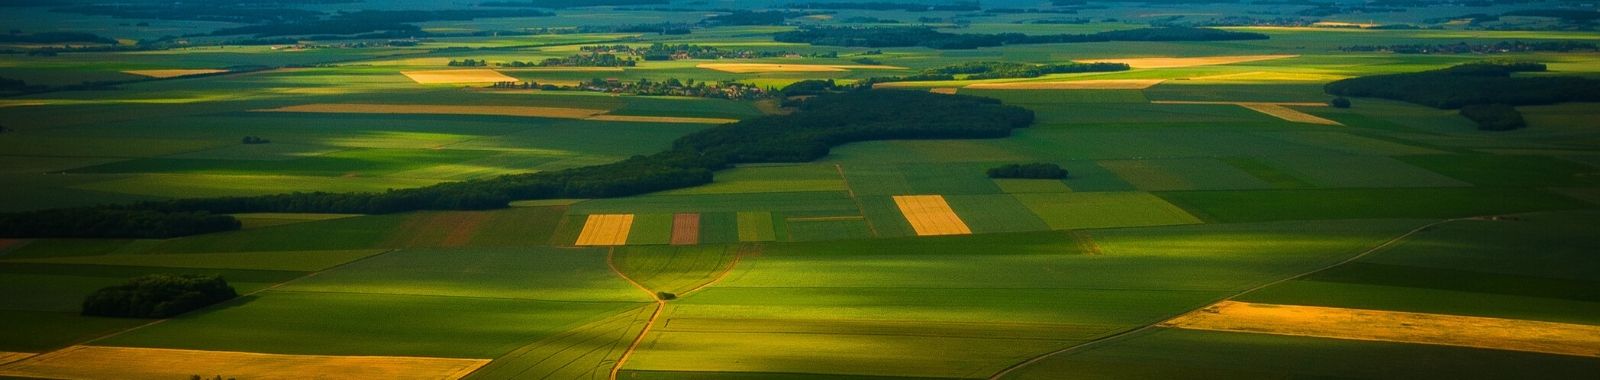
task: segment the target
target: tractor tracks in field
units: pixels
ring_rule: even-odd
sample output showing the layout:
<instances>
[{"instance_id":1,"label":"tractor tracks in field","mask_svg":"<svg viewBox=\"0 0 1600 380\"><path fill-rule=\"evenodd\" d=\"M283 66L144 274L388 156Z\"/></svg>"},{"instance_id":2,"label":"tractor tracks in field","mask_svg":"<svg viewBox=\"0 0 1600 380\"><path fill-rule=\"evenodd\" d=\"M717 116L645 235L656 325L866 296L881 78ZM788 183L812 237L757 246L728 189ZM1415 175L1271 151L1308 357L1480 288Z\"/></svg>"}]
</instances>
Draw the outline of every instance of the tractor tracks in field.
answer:
<instances>
[{"instance_id":1,"label":"tractor tracks in field","mask_svg":"<svg viewBox=\"0 0 1600 380\"><path fill-rule=\"evenodd\" d=\"M1117 340L1143 332L1158 328L1161 323L1174 317L1190 313L1223 301L1228 301L1276 285L1308 277L1361 259L1394 246L1416 234L1430 230L1438 226L1459 221L1474 220L1492 220L1495 216L1476 216L1441 220L1422 225L1345 259L1291 276L1261 284L1206 303L1198 308L1183 311L1156 322L1139 326L1063 348L1034 356L1005 368L988 377L988 380L999 380L1016 371L1055 356L1083 350L1101 344Z\"/></svg>"}]
</instances>

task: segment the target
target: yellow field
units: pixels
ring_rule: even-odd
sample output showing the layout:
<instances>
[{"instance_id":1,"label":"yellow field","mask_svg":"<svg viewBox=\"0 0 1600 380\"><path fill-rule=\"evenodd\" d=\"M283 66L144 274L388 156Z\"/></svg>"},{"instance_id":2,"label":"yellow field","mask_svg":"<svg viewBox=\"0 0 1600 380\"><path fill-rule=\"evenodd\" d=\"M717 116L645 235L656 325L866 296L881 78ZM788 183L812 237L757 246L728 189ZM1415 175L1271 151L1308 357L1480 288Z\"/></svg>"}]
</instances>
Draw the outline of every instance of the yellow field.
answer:
<instances>
[{"instance_id":1,"label":"yellow field","mask_svg":"<svg viewBox=\"0 0 1600 380\"><path fill-rule=\"evenodd\" d=\"M1600 326L1465 316L1321 307L1259 304L1225 301L1162 323L1164 327L1205 330L1243 332L1358 340L1429 344L1594 357L1600 357Z\"/></svg>"},{"instance_id":2,"label":"yellow field","mask_svg":"<svg viewBox=\"0 0 1600 380\"><path fill-rule=\"evenodd\" d=\"M185 379L194 374L217 374L244 379L366 378L379 379L460 379L491 360L417 357L291 355L238 352L90 346L75 346L38 356L0 367L0 376L76 379L160 380Z\"/></svg>"},{"instance_id":3,"label":"yellow field","mask_svg":"<svg viewBox=\"0 0 1600 380\"><path fill-rule=\"evenodd\" d=\"M155 78L168 78L193 75L227 72L229 70L215 69L160 69L156 70L130 70L122 71L125 73Z\"/></svg>"},{"instance_id":4,"label":"yellow field","mask_svg":"<svg viewBox=\"0 0 1600 380\"><path fill-rule=\"evenodd\" d=\"M1222 56L1200 57L1166 58L1140 58L1083 60L1078 62L1101 62L1124 63L1135 69L1162 68L1171 68L1229 64L1277 59L1297 57L1299 55L1246 55L1242 56Z\"/></svg>"},{"instance_id":5,"label":"yellow field","mask_svg":"<svg viewBox=\"0 0 1600 380\"><path fill-rule=\"evenodd\" d=\"M340 104L320 103L289 106L271 109L256 110L262 112L341 113L409 114L441 114L512 116L578 119L589 118L606 112L607 110L551 107L507 106L422 105L418 104Z\"/></svg>"},{"instance_id":6,"label":"yellow field","mask_svg":"<svg viewBox=\"0 0 1600 380\"><path fill-rule=\"evenodd\" d=\"M968 85L964 88L979 89L1054 90L1102 90L1125 89L1145 89L1162 82L1162 79L1121 79L1119 80L1091 80L1069 81L985 83Z\"/></svg>"},{"instance_id":7,"label":"yellow field","mask_svg":"<svg viewBox=\"0 0 1600 380\"><path fill-rule=\"evenodd\" d=\"M582 231L574 244L578 246L617 246L626 244L634 217L634 214L593 214L588 216Z\"/></svg>"},{"instance_id":8,"label":"yellow field","mask_svg":"<svg viewBox=\"0 0 1600 380\"><path fill-rule=\"evenodd\" d=\"M441 70L419 71L405 71L400 73L420 84L480 83L507 82L513 82L518 80L491 69L466 69L464 70Z\"/></svg>"},{"instance_id":9,"label":"yellow field","mask_svg":"<svg viewBox=\"0 0 1600 380\"><path fill-rule=\"evenodd\" d=\"M637 122L672 123L711 124L724 124L740 121L737 119L715 118L679 117L643 116L621 115L596 115L586 118L587 120L604 121Z\"/></svg>"},{"instance_id":10,"label":"yellow field","mask_svg":"<svg viewBox=\"0 0 1600 380\"><path fill-rule=\"evenodd\" d=\"M894 196L893 199L902 213L910 223L918 236L971 234L971 230L953 211L941 195L909 195L907 196Z\"/></svg>"},{"instance_id":11,"label":"yellow field","mask_svg":"<svg viewBox=\"0 0 1600 380\"><path fill-rule=\"evenodd\" d=\"M959 88L933 88L929 90L930 93L952 95L958 93Z\"/></svg>"},{"instance_id":12,"label":"yellow field","mask_svg":"<svg viewBox=\"0 0 1600 380\"><path fill-rule=\"evenodd\" d=\"M1188 78L1192 81L1221 82L1277 82L1292 81L1325 82L1348 78L1347 76L1330 74L1285 72L1272 72L1254 71L1249 72L1213 75Z\"/></svg>"},{"instance_id":13,"label":"yellow field","mask_svg":"<svg viewBox=\"0 0 1600 380\"><path fill-rule=\"evenodd\" d=\"M1322 21L1311 24L1314 26L1320 27L1343 28L1370 28L1379 26L1379 24L1371 23L1359 23L1343 22Z\"/></svg>"},{"instance_id":14,"label":"yellow field","mask_svg":"<svg viewBox=\"0 0 1600 380\"><path fill-rule=\"evenodd\" d=\"M32 353L16 352L10 352L0 351L0 366L3 366L4 364L22 360L36 355Z\"/></svg>"},{"instance_id":15,"label":"yellow field","mask_svg":"<svg viewBox=\"0 0 1600 380\"><path fill-rule=\"evenodd\" d=\"M1342 125L1341 123L1305 113L1276 104L1252 103L1240 103L1242 107L1291 122L1327 125Z\"/></svg>"},{"instance_id":16,"label":"yellow field","mask_svg":"<svg viewBox=\"0 0 1600 380\"><path fill-rule=\"evenodd\" d=\"M781 72L830 72L847 71L853 69L906 69L902 67L877 65L823 65L801 64L775 64L753 63L705 63L695 66L700 68L733 73L758 73Z\"/></svg>"}]
</instances>

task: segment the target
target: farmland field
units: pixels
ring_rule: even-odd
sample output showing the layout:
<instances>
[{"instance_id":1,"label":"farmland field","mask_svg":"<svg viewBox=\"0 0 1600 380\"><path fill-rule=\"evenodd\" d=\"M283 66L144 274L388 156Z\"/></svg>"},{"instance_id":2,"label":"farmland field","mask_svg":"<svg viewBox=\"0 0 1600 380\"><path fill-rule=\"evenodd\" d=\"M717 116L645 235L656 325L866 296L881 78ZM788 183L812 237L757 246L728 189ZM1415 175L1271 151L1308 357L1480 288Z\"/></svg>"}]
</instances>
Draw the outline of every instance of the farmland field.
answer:
<instances>
[{"instance_id":1,"label":"farmland field","mask_svg":"<svg viewBox=\"0 0 1600 380\"><path fill-rule=\"evenodd\" d=\"M0 35L0 378L150 379L203 378L806 380L1297 378L1592 379L1600 368L1600 116L1600 25L1595 4L1567 1L1379 1L1375 2L779 0L343 1L282 0L205 2L79 0L0 3L8 33Z\"/></svg>"}]
</instances>

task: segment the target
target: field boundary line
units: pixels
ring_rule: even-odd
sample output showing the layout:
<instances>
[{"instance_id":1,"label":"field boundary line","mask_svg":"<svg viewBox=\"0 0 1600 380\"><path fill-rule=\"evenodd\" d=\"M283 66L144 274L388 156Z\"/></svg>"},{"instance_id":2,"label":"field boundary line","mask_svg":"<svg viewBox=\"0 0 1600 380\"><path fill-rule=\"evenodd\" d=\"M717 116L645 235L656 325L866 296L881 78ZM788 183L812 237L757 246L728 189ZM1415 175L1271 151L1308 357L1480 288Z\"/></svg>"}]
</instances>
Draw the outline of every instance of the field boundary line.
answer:
<instances>
[{"instance_id":1,"label":"field boundary line","mask_svg":"<svg viewBox=\"0 0 1600 380\"><path fill-rule=\"evenodd\" d=\"M1311 276L1358 260L1391 247L1417 234L1444 224L1468 220L1483 220L1490 216L1476 216L1441 220L1422 225L1345 259L1301 273L1262 284L1207 302L1200 307L1187 310L1172 316L1164 318L1160 321L1143 325L1102 337L1089 340L1083 343L1044 353L1007 367L988 377L987 380L999 380L1015 371L1057 355L1081 350L1102 343L1119 339L1159 327L1165 321L1203 309L1219 302L1232 300L1236 298L1265 288Z\"/></svg>"},{"instance_id":2,"label":"field boundary line","mask_svg":"<svg viewBox=\"0 0 1600 380\"><path fill-rule=\"evenodd\" d=\"M655 308L639 333L616 361L610 370L608 380L617 380L621 370L631 356L643 342L663 311L666 305L666 301L661 299L655 292L630 278L616 267L613 259L616 248L612 247L608 250L606 261L608 268L615 274L645 293L655 301Z\"/></svg>"},{"instance_id":3,"label":"field boundary line","mask_svg":"<svg viewBox=\"0 0 1600 380\"><path fill-rule=\"evenodd\" d=\"M868 228L873 237L881 237L878 231L870 219L866 217L867 215L864 208L864 204L854 192L844 171L841 164L833 164L836 170L845 186L847 193L855 205L862 219ZM793 240L791 231L791 240Z\"/></svg>"}]
</instances>

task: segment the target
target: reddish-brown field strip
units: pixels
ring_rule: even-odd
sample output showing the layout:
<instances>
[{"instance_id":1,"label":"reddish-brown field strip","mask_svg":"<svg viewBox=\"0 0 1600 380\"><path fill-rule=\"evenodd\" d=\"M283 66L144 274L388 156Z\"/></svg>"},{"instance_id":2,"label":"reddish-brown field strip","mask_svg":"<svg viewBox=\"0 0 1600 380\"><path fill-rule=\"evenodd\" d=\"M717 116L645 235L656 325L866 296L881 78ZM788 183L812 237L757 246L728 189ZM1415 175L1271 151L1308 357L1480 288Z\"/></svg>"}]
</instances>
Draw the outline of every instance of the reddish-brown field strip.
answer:
<instances>
[{"instance_id":1,"label":"reddish-brown field strip","mask_svg":"<svg viewBox=\"0 0 1600 380\"><path fill-rule=\"evenodd\" d=\"M1358 340L1429 344L1592 357L1600 357L1600 326L1523 320L1389 311L1306 306L1257 304L1230 301L1224 301L1162 323L1163 327L1204 330L1242 332Z\"/></svg>"},{"instance_id":2,"label":"reddish-brown field strip","mask_svg":"<svg viewBox=\"0 0 1600 380\"><path fill-rule=\"evenodd\" d=\"M694 245L699 243L700 229L700 214L696 213L681 213L674 215L672 234L670 244L675 245Z\"/></svg>"},{"instance_id":3,"label":"reddish-brown field strip","mask_svg":"<svg viewBox=\"0 0 1600 380\"><path fill-rule=\"evenodd\" d=\"M35 356L0 367L0 376L72 379L160 380L185 379L195 374L221 374L233 378L258 380L325 378L411 380L459 379L486 364L491 360L419 357L292 355L239 352L95 346L75 346Z\"/></svg>"},{"instance_id":4,"label":"reddish-brown field strip","mask_svg":"<svg viewBox=\"0 0 1600 380\"><path fill-rule=\"evenodd\" d=\"M440 245L444 247L458 247L467 245L476 234L479 228L489 217L489 213L477 212L465 212L454 214L447 222L451 224L448 234L445 235Z\"/></svg>"}]
</instances>

